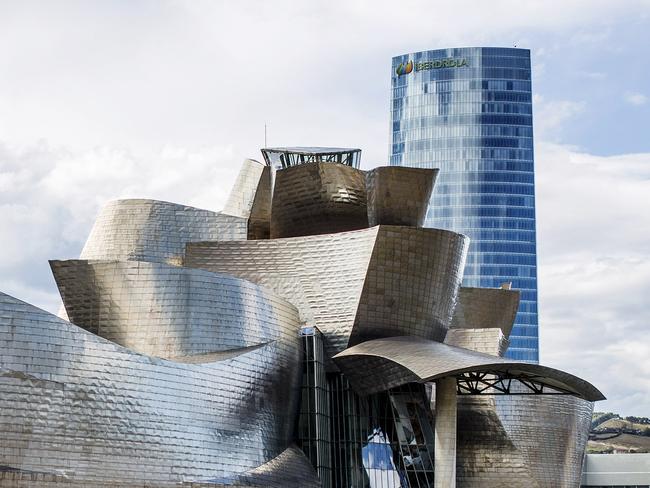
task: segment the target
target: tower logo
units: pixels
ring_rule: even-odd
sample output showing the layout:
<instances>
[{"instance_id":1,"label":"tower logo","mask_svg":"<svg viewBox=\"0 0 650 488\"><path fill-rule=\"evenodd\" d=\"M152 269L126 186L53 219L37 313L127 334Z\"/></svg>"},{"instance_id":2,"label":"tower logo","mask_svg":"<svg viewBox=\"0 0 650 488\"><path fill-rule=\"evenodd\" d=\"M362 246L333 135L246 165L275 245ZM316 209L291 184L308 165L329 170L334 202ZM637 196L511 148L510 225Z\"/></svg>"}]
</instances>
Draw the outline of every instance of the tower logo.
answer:
<instances>
[{"instance_id":1,"label":"tower logo","mask_svg":"<svg viewBox=\"0 0 650 488\"><path fill-rule=\"evenodd\" d=\"M396 69L396 74L399 76L411 73L413 69L413 61L409 61L405 64L401 62Z\"/></svg>"}]
</instances>

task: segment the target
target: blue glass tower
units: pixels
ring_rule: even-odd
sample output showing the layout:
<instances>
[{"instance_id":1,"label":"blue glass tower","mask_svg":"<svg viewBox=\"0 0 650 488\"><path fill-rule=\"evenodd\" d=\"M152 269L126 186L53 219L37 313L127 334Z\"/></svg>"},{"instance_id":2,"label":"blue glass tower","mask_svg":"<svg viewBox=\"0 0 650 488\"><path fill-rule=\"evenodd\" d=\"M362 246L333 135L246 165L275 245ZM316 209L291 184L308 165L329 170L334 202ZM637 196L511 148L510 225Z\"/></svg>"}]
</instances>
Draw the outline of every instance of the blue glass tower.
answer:
<instances>
[{"instance_id":1,"label":"blue glass tower","mask_svg":"<svg viewBox=\"0 0 650 488\"><path fill-rule=\"evenodd\" d=\"M390 165L441 169L427 215L427 226L454 230L469 235L471 241L464 281L465 286L498 287L505 282L512 282L513 288L521 291L521 301L507 354L510 358L538 362L538 333L535 204L530 51L525 49L480 47L433 50L394 57L392 61L391 132Z\"/></svg>"}]
</instances>

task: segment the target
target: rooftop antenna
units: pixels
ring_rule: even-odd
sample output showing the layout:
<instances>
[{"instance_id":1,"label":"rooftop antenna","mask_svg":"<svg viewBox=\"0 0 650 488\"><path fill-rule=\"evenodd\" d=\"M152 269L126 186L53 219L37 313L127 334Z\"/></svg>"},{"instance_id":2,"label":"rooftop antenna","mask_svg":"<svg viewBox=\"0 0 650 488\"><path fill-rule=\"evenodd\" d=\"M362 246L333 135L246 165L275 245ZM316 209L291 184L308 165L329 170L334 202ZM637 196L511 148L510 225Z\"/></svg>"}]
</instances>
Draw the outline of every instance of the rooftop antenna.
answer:
<instances>
[{"instance_id":1,"label":"rooftop antenna","mask_svg":"<svg viewBox=\"0 0 650 488\"><path fill-rule=\"evenodd\" d=\"M264 146L266 149L267 145L267 125L265 122L264 127Z\"/></svg>"}]
</instances>

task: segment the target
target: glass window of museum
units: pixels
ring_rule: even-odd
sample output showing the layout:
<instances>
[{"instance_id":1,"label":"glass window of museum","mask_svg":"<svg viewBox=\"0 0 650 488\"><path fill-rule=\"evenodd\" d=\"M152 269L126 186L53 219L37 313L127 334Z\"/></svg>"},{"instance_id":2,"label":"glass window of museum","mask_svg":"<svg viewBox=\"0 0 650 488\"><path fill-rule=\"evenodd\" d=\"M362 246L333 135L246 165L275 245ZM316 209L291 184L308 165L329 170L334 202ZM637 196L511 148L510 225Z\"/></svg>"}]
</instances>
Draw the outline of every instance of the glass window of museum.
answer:
<instances>
[{"instance_id":1,"label":"glass window of museum","mask_svg":"<svg viewBox=\"0 0 650 488\"><path fill-rule=\"evenodd\" d=\"M468 235L471 240L464 281L465 286L498 287L505 282L512 282L512 287L521 291L521 301L506 357L534 362L538 362L538 334L535 211L530 53L527 49L505 48L456 48L428 51L394 57L392 63L391 130L390 165L441 169L427 215L425 226L455 230Z\"/></svg>"}]
</instances>

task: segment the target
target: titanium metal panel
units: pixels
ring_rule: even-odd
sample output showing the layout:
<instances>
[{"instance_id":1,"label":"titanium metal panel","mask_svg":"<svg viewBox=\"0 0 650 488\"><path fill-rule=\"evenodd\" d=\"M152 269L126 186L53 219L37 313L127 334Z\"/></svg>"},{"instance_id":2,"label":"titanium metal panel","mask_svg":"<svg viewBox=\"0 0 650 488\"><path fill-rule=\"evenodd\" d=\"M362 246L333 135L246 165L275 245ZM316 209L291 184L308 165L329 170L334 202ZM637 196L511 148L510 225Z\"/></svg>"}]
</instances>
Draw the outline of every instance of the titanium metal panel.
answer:
<instances>
[{"instance_id":1,"label":"titanium metal panel","mask_svg":"<svg viewBox=\"0 0 650 488\"><path fill-rule=\"evenodd\" d=\"M218 480L196 480L192 482L184 482L181 486L185 488L283 488L287 487L302 488L320 488L321 484L311 464L302 451L295 446L291 446L276 457L261 466L243 474L226 479Z\"/></svg>"},{"instance_id":2,"label":"titanium metal panel","mask_svg":"<svg viewBox=\"0 0 650 488\"><path fill-rule=\"evenodd\" d=\"M271 216L271 238L277 238L334 233L366 228L368 224L366 201L365 173L353 167L334 163L308 163L277 171L274 185Z\"/></svg>"},{"instance_id":3,"label":"titanium metal panel","mask_svg":"<svg viewBox=\"0 0 650 488\"><path fill-rule=\"evenodd\" d=\"M549 395L540 397L534 396L504 395L495 397L496 411L509 437L522 455L524 460L541 488L578 488L580 484L582 465L592 418L593 402L567 395L557 396Z\"/></svg>"},{"instance_id":4,"label":"titanium metal panel","mask_svg":"<svg viewBox=\"0 0 650 488\"><path fill-rule=\"evenodd\" d=\"M466 372L492 371L516 375L521 373L535 375L537 380L551 387L555 387L591 401L603 400L604 396L591 384L566 372L534 364L509 360L417 337L404 336L371 340L349 348L333 357L336 363L352 384L359 392L372 393L410 382L428 382Z\"/></svg>"},{"instance_id":5,"label":"titanium metal panel","mask_svg":"<svg viewBox=\"0 0 650 488\"><path fill-rule=\"evenodd\" d=\"M273 179L272 168L255 160L245 159L222 213L248 219L248 239L268 239L270 235L270 220Z\"/></svg>"},{"instance_id":6,"label":"titanium metal panel","mask_svg":"<svg viewBox=\"0 0 650 488\"><path fill-rule=\"evenodd\" d=\"M519 291L496 288L483 288L461 287L459 293L458 302L450 328L472 329L487 328L500 328L507 339L510 335L517 313L520 295Z\"/></svg>"},{"instance_id":7,"label":"titanium metal panel","mask_svg":"<svg viewBox=\"0 0 650 488\"><path fill-rule=\"evenodd\" d=\"M4 294L0 294L0 431L3 437L0 446L1 475L5 486L16 486L15 477L58 480L58 486L174 486L186 480L223 478L245 473L271 461L289 446L296 412L292 399L299 385L300 365L300 343L296 333L293 351L278 347L275 342L229 359L206 364L181 364L139 354L100 338L54 316ZM303 486L297 480L292 486Z\"/></svg>"},{"instance_id":8,"label":"titanium metal panel","mask_svg":"<svg viewBox=\"0 0 650 488\"><path fill-rule=\"evenodd\" d=\"M405 335L440 341L444 340L455 307L469 240L463 235L438 229L424 229L396 226L379 226L379 230L369 265L354 324L347 347L370 339Z\"/></svg>"},{"instance_id":9,"label":"titanium metal panel","mask_svg":"<svg viewBox=\"0 0 650 488\"><path fill-rule=\"evenodd\" d=\"M229 215L245 218L249 218L251 213L264 168L266 167L263 163L250 159L245 159L239 172L222 212Z\"/></svg>"},{"instance_id":10,"label":"titanium metal panel","mask_svg":"<svg viewBox=\"0 0 650 488\"><path fill-rule=\"evenodd\" d=\"M541 488L528 466L524 456L513 442L504 428L495 410L495 396L462 396L458 398L457 429L457 488ZM544 440L536 438L541 444Z\"/></svg>"},{"instance_id":11,"label":"titanium metal panel","mask_svg":"<svg viewBox=\"0 0 650 488\"><path fill-rule=\"evenodd\" d=\"M462 329L452 329L448 330L444 343L453 346L465 348L474 351L495 356L502 357L507 349L509 342L502 332L500 328Z\"/></svg>"},{"instance_id":12,"label":"titanium metal panel","mask_svg":"<svg viewBox=\"0 0 650 488\"><path fill-rule=\"evenodd\" d=\"M185 245L189 241L224 240L245 240L247 236L247 219L162 201L138 199L119 200L108 203L101 211L93 227L81 254L81 259L126 260L165 262L172 264L181 264Z\"/></svg>"},{"instance_id":13,"label":"titanium metal panel","mask_svg":"<svg viewBox=\"0 0 650 488\"><path fill-rule=\"evenodd\" d=\"M369 226L382 225L397 225L421 227L424 221L429 201L438 173L438 169L423 169L385 166L376 168L366 172L366 179L368 218Z\"/></svg>"},{"instance_id":14,"label":"titanium metal panel","mask_svg":"<svg viewBox=\"0 0 650 488\"><path fill-rule=\"evenodd\" d=\"M460 288L469 238L451 231L417 228L436 173L428 169L379 168L368 173L338 163L308 163L279 171L281 183L274 188L273 169L247 160L226 208L236 216L151 200L114 201L104 209L79 260L50 262L71 319L92 333L0 293L0 488L112 487L315 487L320 485L307 459L292 445L302 364L299 327L306 323L323 331L325 354L320 365L342 370L327 377L344 386L346 399L332 388L331 408L315 408L326 431L349 421L363 427L333 434L334 466L353 466L354 486L364 486L369 472L380 468L361 456L377 426L393 427L384 454L395 457L412 484L432 484L428 440L413 444L403 428L416 412L420 434L429 427L430 417L408 409L415 391L424 406L423 385L410 385L456 376L462 393L500 392L505 394L458 397L457 484L469 488L577 488L593 404L572 396L517 396L517 388L472 389L470 373L485 373L503 381L523 379L593 401L604 398L596 388L570 374L533 364L502 359L519 300L515 291ZM362 400L375 417L360 418L361 394L376 393ZM297 235L271 240L271 216L275 221L275 235ZM447 403L449 418L457 418L453 403ZM325 441L315 434L313 443Z\"/></svg>"},{"instance_id":15,"label":"titanium metal panel","mask_svg":"<svg viewBox=\"0 0 650 488\"><path fill-rule=\"evenodd\" d=\"M212 242L188 243L185 260L187 266L233 275L263 285L294 304L299 310L301 319L304 323L318 327L326 337L325 346L328 357L345 348L353 325L365 278L379 228L335 234L293 238L219 243Z\"/></svg>"},{"instance_id":16,"label":"titanium metal panel","mask_svg":"<svg viewBox=\"0 0 650 488\"><path fill-rule=\"evenodd\" d=\"M248 228L248 239L266 239L270 238L270 232L271 210L273 187L273 170L270 166L265 166L262 172L249 217Z\"/></svg>"},{"instance_id":17,"label":"titanium metal panel","mask_svg":"<svg viewBox=\"0 0 650 488\"><path fill-rule=\"evenodd\" d=\"M458 398L458 424L459 452L458 459L459 487L475 488L520 486L546 488L578 488L580 473L591 421L592 403L569 396L520 396L484 395ZM484 329L450 329L445 343L485 353L502 356L507 346L507 341L499 328Z\"/></svg>"},{"instance_id":18,"label":"titanium metal panel","mask_svg":"<svg viewBox=\"0 0 650 488\"><path fill-rule=\"evenodd\" d=\"M168 359L186 361L188 356L196 356L193 361L212 359L210 354L260 346L277 340L279 346L293 348L299 329L299 316L294 306L260 286L242 279L201 270L154 263L131 261L99 261L72 260L68 261L51 261L51 267L62 296L68 315L73 323L104 338L141 353Z\"/></svg>"},{"instance_id":19,"label":"titanium metal panel","mask_svg":"<svg viewBox=\"0 0 650 488\"><path fill-rule=\"evenodd\" d=\"M444 230L391 226L379 226L368 229L335 234L242 242L188 243L185 259L186 266L231 274L267 286L298 307L303 321L319 328L324 335L326 352L329 357L345 349L350 344L376 337L399 335L415 335L429 339L443 340L453 312L461 279L467 241L464 236Z\"/></svg>"}]
</instances>

